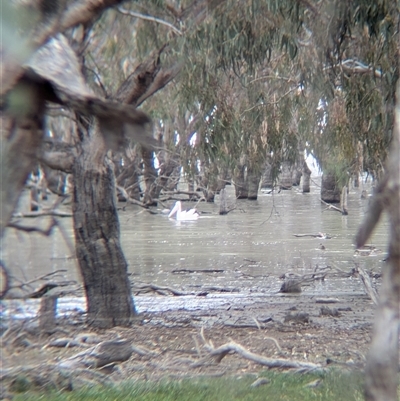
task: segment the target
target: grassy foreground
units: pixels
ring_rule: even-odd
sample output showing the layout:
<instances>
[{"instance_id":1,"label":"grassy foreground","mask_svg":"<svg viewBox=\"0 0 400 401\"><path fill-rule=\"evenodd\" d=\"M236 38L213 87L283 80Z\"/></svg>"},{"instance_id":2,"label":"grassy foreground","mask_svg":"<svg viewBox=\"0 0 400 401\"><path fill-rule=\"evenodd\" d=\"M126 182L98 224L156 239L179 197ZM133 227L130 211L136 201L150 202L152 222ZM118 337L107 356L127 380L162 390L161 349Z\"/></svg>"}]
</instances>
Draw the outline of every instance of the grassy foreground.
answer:
<instances>
[{"instance_id":1,"label":"grassy foreground","mask_svg":"<svg viewBox=\"0 0 400 401\"><path fill-rule=\"evenodd\" d=\"M362 377L361 373L344 373L332 371L323 375L267 372L263 373L259 377L268 379L270 383L255 387L250 386L255 380L255 376L250 376L223 378L199 378L174 381L150 382L128 382L111 387L105 387L99 386L71 391L51 392L26 392L17 395L13 400L18 401L40 400L57 401L87 401L91 400L114 401L134 400L139 401L222 401L242 400L247 401L276 400L301 401L307 400L342 401L363 400Z\"/></svg>"}]
</instances>

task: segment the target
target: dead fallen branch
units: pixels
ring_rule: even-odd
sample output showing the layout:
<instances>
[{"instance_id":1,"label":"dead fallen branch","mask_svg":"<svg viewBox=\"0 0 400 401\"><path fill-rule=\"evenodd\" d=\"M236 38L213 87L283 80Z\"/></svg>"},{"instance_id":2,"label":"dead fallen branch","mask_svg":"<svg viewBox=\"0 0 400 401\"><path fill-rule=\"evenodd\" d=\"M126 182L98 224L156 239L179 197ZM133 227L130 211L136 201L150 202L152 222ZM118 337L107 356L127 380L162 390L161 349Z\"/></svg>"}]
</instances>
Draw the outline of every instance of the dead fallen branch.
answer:
<instances>
[{"instance_id":1,"label":"dead fallen branch","mask_svg":"<svg viewBox=\"0 0 400 401\"><path fill-rule=\"evenodd\" d=\"M188 294L177 290L170 287L161 287L154 284L144 284L142 285L134 285L133 288L135 295L137 295L144 292L155 292L161 295L168 295L167 292L171 293L175 296L181 296L188 295Z\"/></svg>"},{"instance_id":2,"label":"dead fallen branch","mask_svg":"<svg viewBox=\"0 0 400 401\"><path fill-rule=\"evenodd\" d=\"M129 341L124 339L114 339L116 340L105 341L87 350L81 352L67 359L62 360L58 364L59 368L74 370L78 368L84 369L85 368L100 368L112 365L118 362L123 362L129 359L133 352L132 347Z\"/></svg>"},{"instance_id":3,"label":"dead fallen branch","mask_svg":"<svg viewBox=\"0 0 400 401\"><path fill-rule=\"evenodd\" d=\"M42 211L23 213L14 213L13 216L15 218L33 218L45 216L60 217L72 217L72 213L65 212L54 210L42 210ZM8 224L9 228L10 227L12 226Z\"/></svg>"},{"instance_id":4,"label":"dead fallen branch","mask_svg":"<svg viewBox=\"0 0 400 401\"><path fill-rule=\"evenodd\" d=\"M296 237L310 237L324 239L331 239L331 236L329 234L318 232L320 233L314 234L292 234Z\"/></svg>"},{"instance_id":5,"label":"dead fallen branch","mask_svg":"<svg viewBox=\"0 0 400 401\"><path fill-rule=\"evenodd\" d=\"M322 203L327 206L327 209L324 210L332 210L340 212L342 215L343 213L343 211L339 208L331 204L326 202L321 199L320 198L321 203Z\"/></svg>"},{"instance_id":6,"label":"dead fallen branch","mask_svg":"<svg viewBox=\"0 0 400 401\"><path fill-rule=\"evenodd\" d=\"M60 269L53 272L48 273L26 282L22 282L22 281L14 277L9 277L13 281L19 281L21 284L14 284L9 286L9 290L14 289L24 289L25 287L32 288L31 284L41 281L47 281L50 279L54 280L56 277L63 278L64 274L67 270L65 269ZM35 296L36 292L39 295L43 295L50 289L54 288L55 284L50 288L48 288L49 284L46 284L36 291L29 294L24 297L27 298L37 298L41 296ZM67 284L57 283L57 286L65 285ZM46 288L46 290L41 294L42 288Z\"/></svg>"},{"instance_id":7,"label":"dead fallen branch","mask_svg":"<svg viewBox=\"0 0 400 401\"><path fill-rule=\"evenodd\" d=\"M362 283L363 283L365 290L369 297L371 298L375 305L378 305L378 295L376 291L373 287L370 278L369 274L363 269L361 267L357 266L354 270L358 273Z\"/></svg>"},{"instance_id":8,"label":"dead fallen branch","mask_svg":"<svg viewBox=\"0 0 400 401\"><path fill-rule=\"evenodd\" d=\"M308 362L304 362L279 358L270 358L257 354L253 353L234 341L231 341L217 348L215 348L211 340L206 340L204 333L204 328L202 328L200 332L200 336L204 344L204 348L209 352L203 359L192 365L195 367L204 365L204 361L211 358L216 363L220 363L225 356L231 353L236 353L244 358L269 368L297 369L301 371L321 371L325 369L321 365ZM280 348L276 341L274 345L276 345Z\"/></svg>"},{"instance_id":9,"label":"dead fallen branch","mask_svg":"<svg viewBox=\"0 0 400 401\"><path fill-rule=\"evenodd\" d=\"M269 368L298 369L304 371L319 371L323 370L322 365L313 363L290 360L279 358L270 358L251 352L239 344L233 341L232 341L214 349L213 346L209 344L205 346L208 351L210 356L218 363L227 355L230 353L236 353L244 358Z\"/></svg>"},{"instance_id":10,"label":"dead fallen branch","mask_svg":"<svg viewBox=\"0 0 400 401\"><path fill-rule=\"evenodd\" d=\"M138 201L135 199L130 197L126 190L121 186L117 186L117 189L120 193L123 198L128 202L132 204L137 205L146 209L149 207L142 202Z\"/></svg>"},{"instance_id":11,"label":"dead fallen branch","mask_svg":"<svg viewBox=\"0 0 400 401\"><path fill-rule=\"evenodd\" d=\"M174 274L193 273L222 273L225 271L222 269L176 269L172 270L173 275Z\"/></svg>"}]
</instances>

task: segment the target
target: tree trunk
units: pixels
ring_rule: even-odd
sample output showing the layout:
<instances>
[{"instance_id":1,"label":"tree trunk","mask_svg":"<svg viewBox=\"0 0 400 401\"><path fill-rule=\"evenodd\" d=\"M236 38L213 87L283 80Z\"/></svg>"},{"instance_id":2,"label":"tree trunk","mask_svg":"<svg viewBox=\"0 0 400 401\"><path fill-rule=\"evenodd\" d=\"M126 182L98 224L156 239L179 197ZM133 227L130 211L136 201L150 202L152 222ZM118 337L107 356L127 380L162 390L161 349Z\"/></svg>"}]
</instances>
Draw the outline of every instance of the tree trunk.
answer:
<instances>
[{"instance_id":1,"label":"tree trunk","mask_svg":"<svg viewBox=\"0 0 400 401\"><path fill-rule=\"evenodd\" d=\"M157 187L155 182L157 178L157 171L154 166L154 153L152 150L142 147L142 156L144 167L144 173L145 191L144 196L143 203L150 206L156 206L157 202L153 200L156 196L156 187Z\"/></svg>"},{"instance_id":2,"label":"tree trunk","mask_svg":"<svg viewBox=\"0 0 400 401\"><path fill-rule=\"evenodd\" d=\"M321 184L321 199L326 202L331 203L339 203L340 201L341 192L337 185L336 180L334 174L324 173L322 177Z\"/></svg>"},{"instance_id":3,"label":"tree trunk","mask_svg":"<svg viewBox=\"0 0 400 401\"><path fill-rule=\"evenodd\" d=\"M279 178L279 182L281 189L291 189L292 187L292 167L288 161L284 161L282 164L282 168L281 173Z\"/></svg>"},{"instance_id":4,"label":"tree trunk","mask_svg":"<svg viewBox=\"0 0 400 401\"><path fill-rule=\"evenodd\" d=\"M221 190L225 189L226 186L229 178L228 175L228 171L226 168L222 168L218 176L217 183L216 191L217 195Z\"/></svg>"},{"instance_id":5,"label":"tree trunk","mask_svg":"<svg viewBox=\"0 0 400 401\"><path fill-rule=\"evenodd\" d=\"M348 215L347 202L347 194L348 196L347 188L348 190L347 186L344 186L342 189L341 198L341 202L342 215Z\"/></svg>"},{"instance_id":6,"label":"tree trunk","mask_svg":"<svg viewBox=\"0 0 400 401\"><path fill-rule=\"evenodd\" d=\"M220 194L220 207L219 214L222 215L226 215L228 212L226 196L226 192L225 189L221 189Z\"/></svg>"},{"instance_id":7,"label":"tree trunk","mask_svg":"<svg viewBox=\"0 0 400 401\"><path fill-rule=\"evenodd\" d=\"M82 152L76 159L73 168L74 183L73 202L73 212L74 230L76 242L76 252L83 279L87 302L88 323L95 327L106 328L117 326L128 326L136 312L134 306L129 280L127 274L127 264L120 244L119 223L116 206L115 183L111 162L105 160L106 148L103 140L96 126L83 133Z\"/></svg>"},{"instance_id":8,"label":"tree trunk","mask_svg":"<svg viewBox=\"0 0 400 401\"><path fill-rule=\"evenodd\" d=\"M262 178L261 185L261 189L271 189L274 187L273 186L272 165L267 161L265 164L264 171Z\"/></svg>"},{"instance_id":9,"label":"tree trunk","mask_svg":"<svg viewBox=\"0 0 400 401\"><path fill-rule=\"evenodd\" d=\"M261 177L258 173L249 169L248 168L247 177L248 197L249 200L257 200L258 195L258 191Z\"/></svg>"},{"instance_id":10,"label":"tree trunk","mask_svg":"<svg viewBox=\"0 0 400 401\"><path fill-rule=\"evenodd\" d=\"M387 265L384 270L383 280L379 296L379 304L375 316L373 335L365 371L365 395L367 401L398 401L399 334L400 306L400 171L400 105L399 100L400 86L398 82L397 91L397 102L395 110L395 119L392 142L385 175L380 181L369 204L369 209L357 234L356 243L357 248L365 245L384 210L389 214L390 230Z\"/></svg>"},{"instance_id":11,"label":"tree trunk","mask_svg":"<svg viewBox=\"0 0 400 401\"><path fill-rule=\"evenodd\" d=\"M299 186L300 184L301 179L302 175L302 172L300 168L296 166L292 173L292 185L295 186Z\"/></svg>"},{"instance_id":12,"label":"tree trunk","mask_svg":"<svg viewBox=\"0 0 400 401\"><path fill-rule=\"evenodd\" d=\"M248 191L245 179L245 165L241 165L236 168L235 169L234 176L235 194L237 199L246 199L248 196Z\"/></svg>"},{"instance_id":13,"label":"tree trunk","mask_svg":"<svg viewBox=\"0 0 400 401\"><path fill-rule=\"evenodd\" d=\"M307 161L304 161L303 166L303 193L309 193L310 191L310 190L311 170L309 168L306 162Z\"/></svg>"}]
</instances>

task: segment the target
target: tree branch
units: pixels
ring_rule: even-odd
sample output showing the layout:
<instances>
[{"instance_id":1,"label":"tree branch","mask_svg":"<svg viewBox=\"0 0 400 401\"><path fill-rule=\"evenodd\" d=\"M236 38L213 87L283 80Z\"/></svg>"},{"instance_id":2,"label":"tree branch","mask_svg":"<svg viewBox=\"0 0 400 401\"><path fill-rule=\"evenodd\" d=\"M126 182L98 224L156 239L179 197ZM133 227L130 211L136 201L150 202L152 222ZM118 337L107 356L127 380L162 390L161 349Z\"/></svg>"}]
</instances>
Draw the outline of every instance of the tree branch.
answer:
<instances>
[{"instance_id":1,"label":"tree branch","mask_svg":"<svg viewBox=\"0 0 400 401\"><path fill-rule=\"evenodd\" d=\"M174 31L177 35L182 36L183 32L178 29L170 23L155 17L141 14L135 12L121 8L123 7L119 7L117 8L119 12L125 15L128 15L137 18L154 22L164 25L168 27Z\"/></svg>"}]
</instances>

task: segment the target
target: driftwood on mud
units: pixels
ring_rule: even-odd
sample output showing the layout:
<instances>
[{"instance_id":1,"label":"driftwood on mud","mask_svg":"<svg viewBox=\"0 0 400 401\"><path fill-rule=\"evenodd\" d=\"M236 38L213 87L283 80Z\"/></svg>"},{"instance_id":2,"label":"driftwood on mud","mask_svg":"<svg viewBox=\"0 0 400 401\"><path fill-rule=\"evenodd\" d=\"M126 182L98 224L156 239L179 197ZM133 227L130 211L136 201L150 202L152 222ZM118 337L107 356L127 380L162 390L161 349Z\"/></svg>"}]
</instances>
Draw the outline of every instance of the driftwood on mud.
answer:
<instances>
[{"instance_id":1,"label":"driftwood on mud","mask_svg":"<svg viewBox=\"0 0 400 401\"><path fill-rule=\"evenodd\" d=\"M363 269L361 267L357 266L355 270L358 273L362 283L363 283L365 290L369 297L371 298L375 305L378 305L378 295L376 291L373 287L371 282L370 277L367 272Z\"/></svg>"},{"instance_id":2,"label":"driftwood on mud","mask_svg":"<svg viewBox=\"0 0 400 401\"><path fill-rule=\"evenodd\" d=\"M279 358L269 358L252 352L248 350L241 345L233 341L231 341L217 348L215 348L211 341L206 341L203 330L202 330L200 335L204 343L204 347L208 353L205 358L212 358L216 363L220 363L225 356L231 353L236 353L244 358L269 368L274 368L295 369L303 371L322 371L323 369L322 365L313 363L290 360ZM194 364L195 367L201 366L202 361L199 361Z\"/></svg>"},{"instance_id":3,"label":"driftwood on mud","mask_svg":"<svg viewBox=\"0 0 400 401\"><path fill-rule=\"evenodd\" d=\"M155 285L156 284L144 284L142 285L134 285L132 289L133 289L134 292L136 296L137 295L144 292L155 292L161 295L168 295L168 292L175 296L181 296L188 295L188 294L172 288L163 286L163 287Z\"/></svg>"},{"instance_id":4,"label":"driftwood on mud","mask_svg":"<svg viewBox=\"0 0 400 401\"><path fill-rule=\"evenodd\" d=\"M296 237L310 237L324 239L331 239L331 236L329 234L318 232L320 233L314 234L292 234Z\"/></svg>"},{"instance_id":5,"label":"driftwood on mud","mask_svg":"<svg viewBox=\"0 0 400 401\"><path fill-rule=\"evenodd\" d=\"M72 213L59 211L55 210L42 210L40 211L35 211L31 212L21 213L20 212L14 213L12 217L17 218L33 218L46 216L59 217L72 217ZM10 222L7 226L11 227Z\"/></svg>"},{"instance_id":6,"label":"driftwood on mud","mask_svg":"<svg viewBox=\"0 0 400 401\"><path fill-rule=\"evenodd\" d=\"M191 273L222 273L225 271L222 269L175 269L170 272L174 274Z\"/></svg>"},{"instance_id":7,"label":"driftwood on mud","mask_svg":"<svg viewBox=\"0 0 400 401\"><path fill-rule=\"evenodd\" d=\"M122 339L111 340L102 342L97 345L96 346L81 352L69 358L63 360L58 363L58 367L64 369L72 369L70 370L89 368L101 368L107 366L113 365L118 362L123 362L129 359L133 352L132 346L128 340Z\"/></svg>"}]
</instances>

